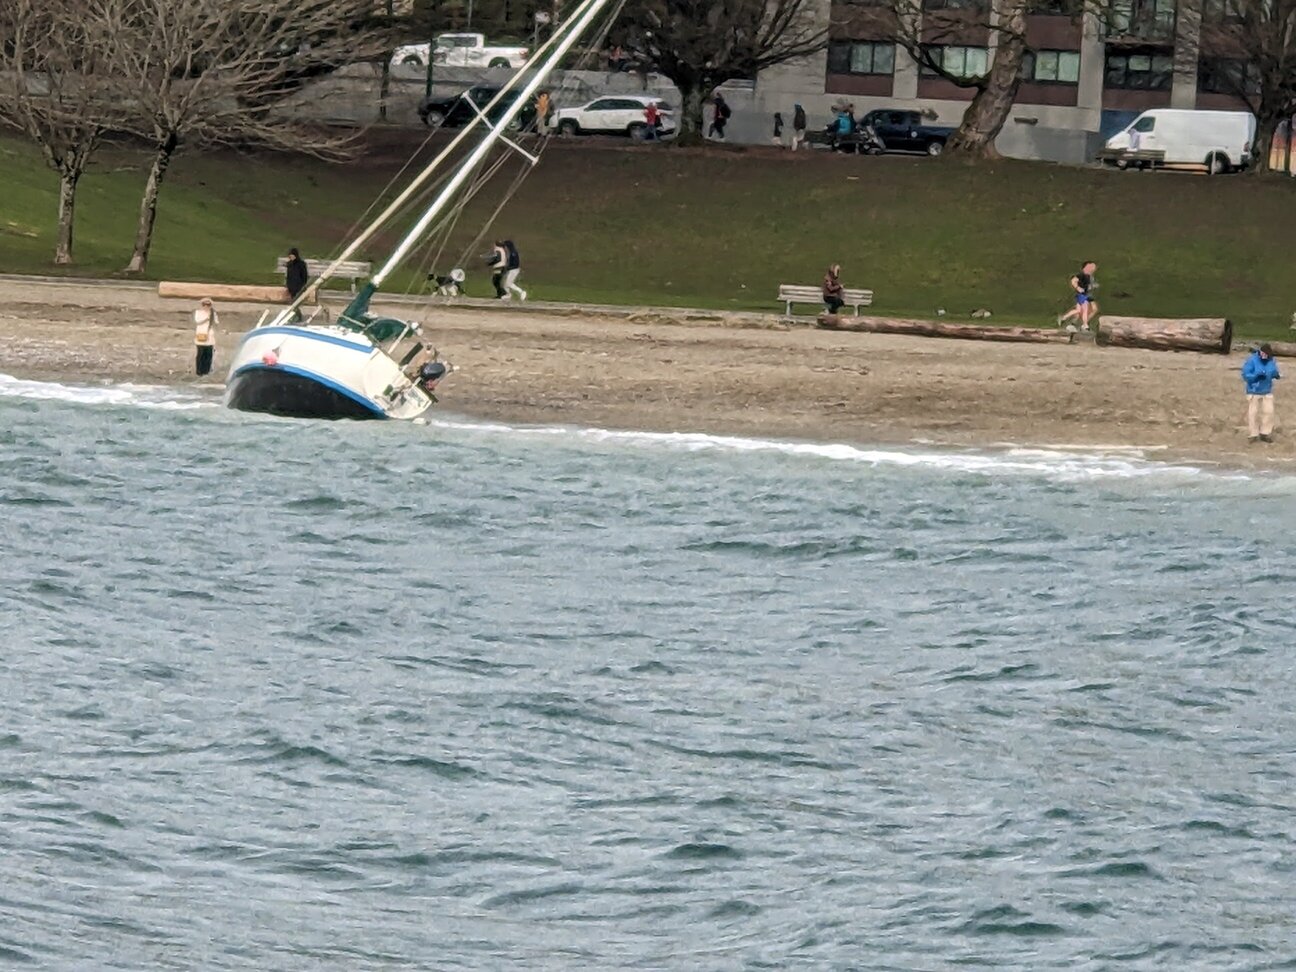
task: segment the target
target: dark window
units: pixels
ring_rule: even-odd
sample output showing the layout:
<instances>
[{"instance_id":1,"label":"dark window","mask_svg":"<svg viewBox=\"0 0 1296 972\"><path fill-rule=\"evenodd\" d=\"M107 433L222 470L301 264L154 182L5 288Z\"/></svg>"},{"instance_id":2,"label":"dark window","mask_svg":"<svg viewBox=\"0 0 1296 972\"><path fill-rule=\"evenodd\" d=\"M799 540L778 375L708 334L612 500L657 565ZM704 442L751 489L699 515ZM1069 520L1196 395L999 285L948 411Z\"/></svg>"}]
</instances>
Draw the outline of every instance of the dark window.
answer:
<instances>
[{"instance_id":1,"label":"dark window","mask_svg":"<svg viewBox=\"0 0 1296 972\"><path fill-rule=\"evenodd\" d=\"M987 0L923 0L922 7L927 10L974 10L981 11L987 9L988 5Z\"/></svg>"},{"instance_id":2,"label":"dark window","mask_svg":"<svg viewBox=\"0 0 1296 972\"><path fill-rule=\"evenodd\" d=\"M1039 16L1069 16L1078 17L1083 11L1083 3L1076 2L1076 0L1033 0L1028 10L1029 14Z\"/></svg>"},{"instance_id":3,"label":"dark window","mask_svg":"<svg viewBox=\"0 0 1296 972\"><path fill-rule=\"evenodd\" d=\"M1168 90L1172 87L1173 61L1169 55L1149 54L1107 54L1105 69L1105 87L1112 88L1147 90Z\"/></svg>"},{"instance_id":4,"label":"dark window","mask_svg":"<svg viewBox=\"0 0 1296 972\"><path fill-rule=\"evenodd\" d=\"M934 62L942 67L945 73L956 78L967 79L985 76L988 70L988 48L982 47L945 45L947 46L929 45L923 49ZM920 74L927 77L941 77L941 73L928 65L925 60L921 63Z\"/></svg>"},{"instance_id":5,"label":"dark window","mask_svg":"<svg viewBox=\"0 0 1296 972\"><path fill-rule=\"evenodd\" d=\"M1109 34L1115 37L1130 37L1148 40L1168 40L1174 37L1176 14L1176 0L1113 0L1107 10L1106 20Z\"/></svg>"},{"instance_id":6,"label":"dark window","mask_svg":"<svg viewBox=\"0 0 1296 972\"><path fill-rule=\"evenodd\" d=\"M1259 81L1258 72L1254 64L1243 60L1223 58L1203 58L1199 64L1198 75L1198 89L1202 92L1241 96L1258 92Z\"/></svg>"},{"instance_id":7,"label":"dark window","mask_svg":"<svg viewBox=\"0 0 1296 972\"><path fill-rule=\"evenodd\" d=\"M828 55L828 72L836 74L876 75L890 75L894 74L895 54L895 45L891 43L864 41L837 41L830 45Z\"/></svg>"},{"instance_id":8,"label":"dark window","mask_svg":"<svg viewBox=\"0 0 1296 972\"><path fill-rule=\"evenodd\" d=\"M1078 84L1080 65L1080 52L1073 51L1041 50L1036 52L1027 52L1023 58L1022 74L1023 80L1031 82L1070 84Z\"/></svg>"}]
</instances>

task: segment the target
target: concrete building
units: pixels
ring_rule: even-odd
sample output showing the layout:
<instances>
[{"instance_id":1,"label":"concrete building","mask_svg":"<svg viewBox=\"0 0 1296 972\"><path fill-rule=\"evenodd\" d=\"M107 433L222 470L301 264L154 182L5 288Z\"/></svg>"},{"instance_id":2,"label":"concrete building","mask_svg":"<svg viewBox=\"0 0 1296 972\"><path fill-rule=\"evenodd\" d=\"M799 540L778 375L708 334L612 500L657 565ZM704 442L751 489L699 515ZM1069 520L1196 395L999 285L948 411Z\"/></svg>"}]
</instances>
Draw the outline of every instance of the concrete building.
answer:
<instances>
[{"instance_id":1,"label":"concrete building","mask_svg":"<svg viewBox=\"0 0 1296 972\"><path fill-rule=\"evenodd\" d=\"M1032 50L1012 114L996 144L1006 156L1077 163L1091 160L1104 141L1144 109L1156 107L1243 109L1247 106L1229 93L1246 66L1240 58L1219 55L1201 42L1214 11L1223 12L1223 4L1207 5L1206 30L1194 4L1177 11L1176 0L1121 0L1106 25L1090 15L1078 20L1067 15L1034 14L1028 18L1028 42ZM872 108L894 106L934 111L939 124L957 125L974 92L924 70L904 49L887 39L888 0L816 0L815 14L829 30L830 46L817 56L762 73L752 93L750 109L765 118L780 110L786 119L794 101L804 104L812 125L828 123L831 103L843 99L853 102L859 115ZM947 70L974 75L986 70L996 39L977 0L924 0L925 11L940 11L944 21L963 13L967 24L955 34L956 44L932 45ZM744 140L760 141L743 126L733 131Z\"/></svg>"}]
</instances>

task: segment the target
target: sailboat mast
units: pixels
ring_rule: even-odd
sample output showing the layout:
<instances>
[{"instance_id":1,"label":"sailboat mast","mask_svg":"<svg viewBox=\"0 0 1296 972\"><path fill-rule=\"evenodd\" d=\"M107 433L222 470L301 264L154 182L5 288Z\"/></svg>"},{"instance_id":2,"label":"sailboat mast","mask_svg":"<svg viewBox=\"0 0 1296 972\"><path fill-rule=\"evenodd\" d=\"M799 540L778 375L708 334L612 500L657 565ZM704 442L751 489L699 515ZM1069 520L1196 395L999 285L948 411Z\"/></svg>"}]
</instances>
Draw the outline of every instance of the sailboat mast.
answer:
<instances>
[{"instance_id":1,"label":"sailboat mast","mask_svg":"<svg viewBox=\"0 0 1296 972\"><path fill-rule=\"evenodd\" d=\"M321 275L319 283L331 276L336 265L348 260L421 189L427 180L458 147L464 141L472 135L476 126L470 123L462 129L442 151L415 177L407 188L400 193L396 199L355 238ZM488 115L498 102L506 97L526 70L525 65L501 89L489 103L481 108L482 113ZM560 32L547 39L540 47L532 60L538 60L560 37ZM583 0L584 5L595 0Z\"/></svg>"},{"instance_id":2,"label":"sailboat mast","mask_svg":"<svg viewBox=\"0 0 1296 972\"><path fill-rule=\"evenodd\" d=\"M611 0L588 0L585 9L566 27L566 33L548 58L519 92L517 97L477 147L460 166L458 171L399 245L385 264L371 279L371 287L377 289L417 244L420 239L501 138L504 131L528 103L558 64L603 9L609 4Z\"/></svg>"}]
</instances>

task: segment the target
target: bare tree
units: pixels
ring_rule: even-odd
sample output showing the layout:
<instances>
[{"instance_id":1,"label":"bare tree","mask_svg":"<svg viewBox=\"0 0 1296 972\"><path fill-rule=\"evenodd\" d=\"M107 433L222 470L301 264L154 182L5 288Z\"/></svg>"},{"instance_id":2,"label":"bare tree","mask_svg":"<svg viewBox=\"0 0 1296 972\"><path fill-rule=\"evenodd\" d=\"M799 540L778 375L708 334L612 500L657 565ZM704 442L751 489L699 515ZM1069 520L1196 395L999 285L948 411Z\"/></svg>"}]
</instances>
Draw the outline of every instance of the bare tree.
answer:
<instances>
[{"instance_id":1,"label":"bare tree","mask_svg":"<svg viewBox=\"0 0 1296 972\"><path fill-rule=\"evenodd\" d=\"M118 115L105 43L106 28L117 16L122 0L5 0L0 6L0 121L17 128L38 144L46 164L58 175L60 181L55 264L71 264L73 257L75 208L78 185L91 158Z\"/></svg>"},{"instance_id":2,"label":"bare tree","mask_svg":"<svg viewBox=\"0 0 1296 972\"><path fill-rule=\"evenodd\" d=\"M1099 9L1104 0L959 0L935 3L919 0L883 0L879 6L856 13L855 21L863 21L876 36L889 38L909 53L923 71L975 92L955 133L945 149L951 155L974 159L998 158L995 142L1011 112L1031 49L1027 33L1029 16L1037 13L1064 14L1078 20L1091 10ZM966 44L987 51L983 64L970 64ZM946 63L945 48L953 44L961 54L955 63Z\"/></svg>"},{"instance_id":3,"label":"bare tree","mask_svg":"<svg viewBox=\"0 0 1296 972\"><path fill-rule=\"evenodd\" d=\"M702 139L703 107L718 86L728 81L755 77L760 71L816 53L827 46L827 31L815 17L819 4L813 0L629 0L615 36L624 37L622 46L640 61L651 65L675 84L681 95L677 141L684 144Z\"/></svg>"},{"instance_id":4,"label":"bare tree","mask_svg":"<svg viewBox=\"0 0 1296 972\"><path fill-rule=\"evenodd\" d=\"M344 153L351 139L301 125L276 108L310 79L347 63L386 56L390 39L382 21L374 18L373 0L132 0L113 31L113 62L123 88L123 102L131 106L129 127L150 143L153 154L141 201L136 237L127 272L141 272L147 267L161 187L175 154L185 145L237 145L282 149L336 158Z\"/></svg>"},{"instance_id":5,"label":"bare tree","mask_svg":"<svg viewBox=\"0 0 1296 972\"><path fill-rule=\"evenodd\" d=\"M1278 127L1296 114L1296 0L1185 0L1196 8L1202 22L1201 47L1211 54L1202 61L1202 69L1210 73L1211 88L1241 99L1257 117L1257 130L1252 154L1254 172L1269 171L1271 150Z\"/></svg>"}]
</instances>

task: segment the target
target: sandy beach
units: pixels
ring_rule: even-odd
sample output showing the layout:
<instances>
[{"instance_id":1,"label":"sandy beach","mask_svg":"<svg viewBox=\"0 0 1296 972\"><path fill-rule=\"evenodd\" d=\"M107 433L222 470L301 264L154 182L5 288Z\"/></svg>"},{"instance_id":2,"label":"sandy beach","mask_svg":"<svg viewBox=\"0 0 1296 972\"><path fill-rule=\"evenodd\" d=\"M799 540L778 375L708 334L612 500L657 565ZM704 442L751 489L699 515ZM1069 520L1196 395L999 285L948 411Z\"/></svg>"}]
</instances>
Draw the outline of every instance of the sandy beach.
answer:
<instances>
[{"instance_id":1,"label":"sandy beach","mask_svg":"<svg viewBox=\"0 0 1296 972\"><path fill-rule=\"evenodd\" d=\"M442 408L458 414L517 423L564 424L656 431L691 431L852 443L921 443L956 445L1127 446L1154 450L1153 456L1219 462L1227 465L1286 464L1296 458L1296 442L1285 433L1286 396L1279 385L1277 442L1253 446L1246 441L1242 387L1238 374L1245 347L1226 357L1064 345L1007 344L831 332L759 318L693 320L665 311L635 316L555 314L528 308L388 307L388 311L421 320L444 356L461 370L443 386ZM189 302L159 299L146 289L0 281L0 373L22 378L86 383L121 382L195 384ZM255 323L263 307L233 304L219 307L222 323L213 378L219 383L240 335Z\"/></svg>"}]
</instances>

